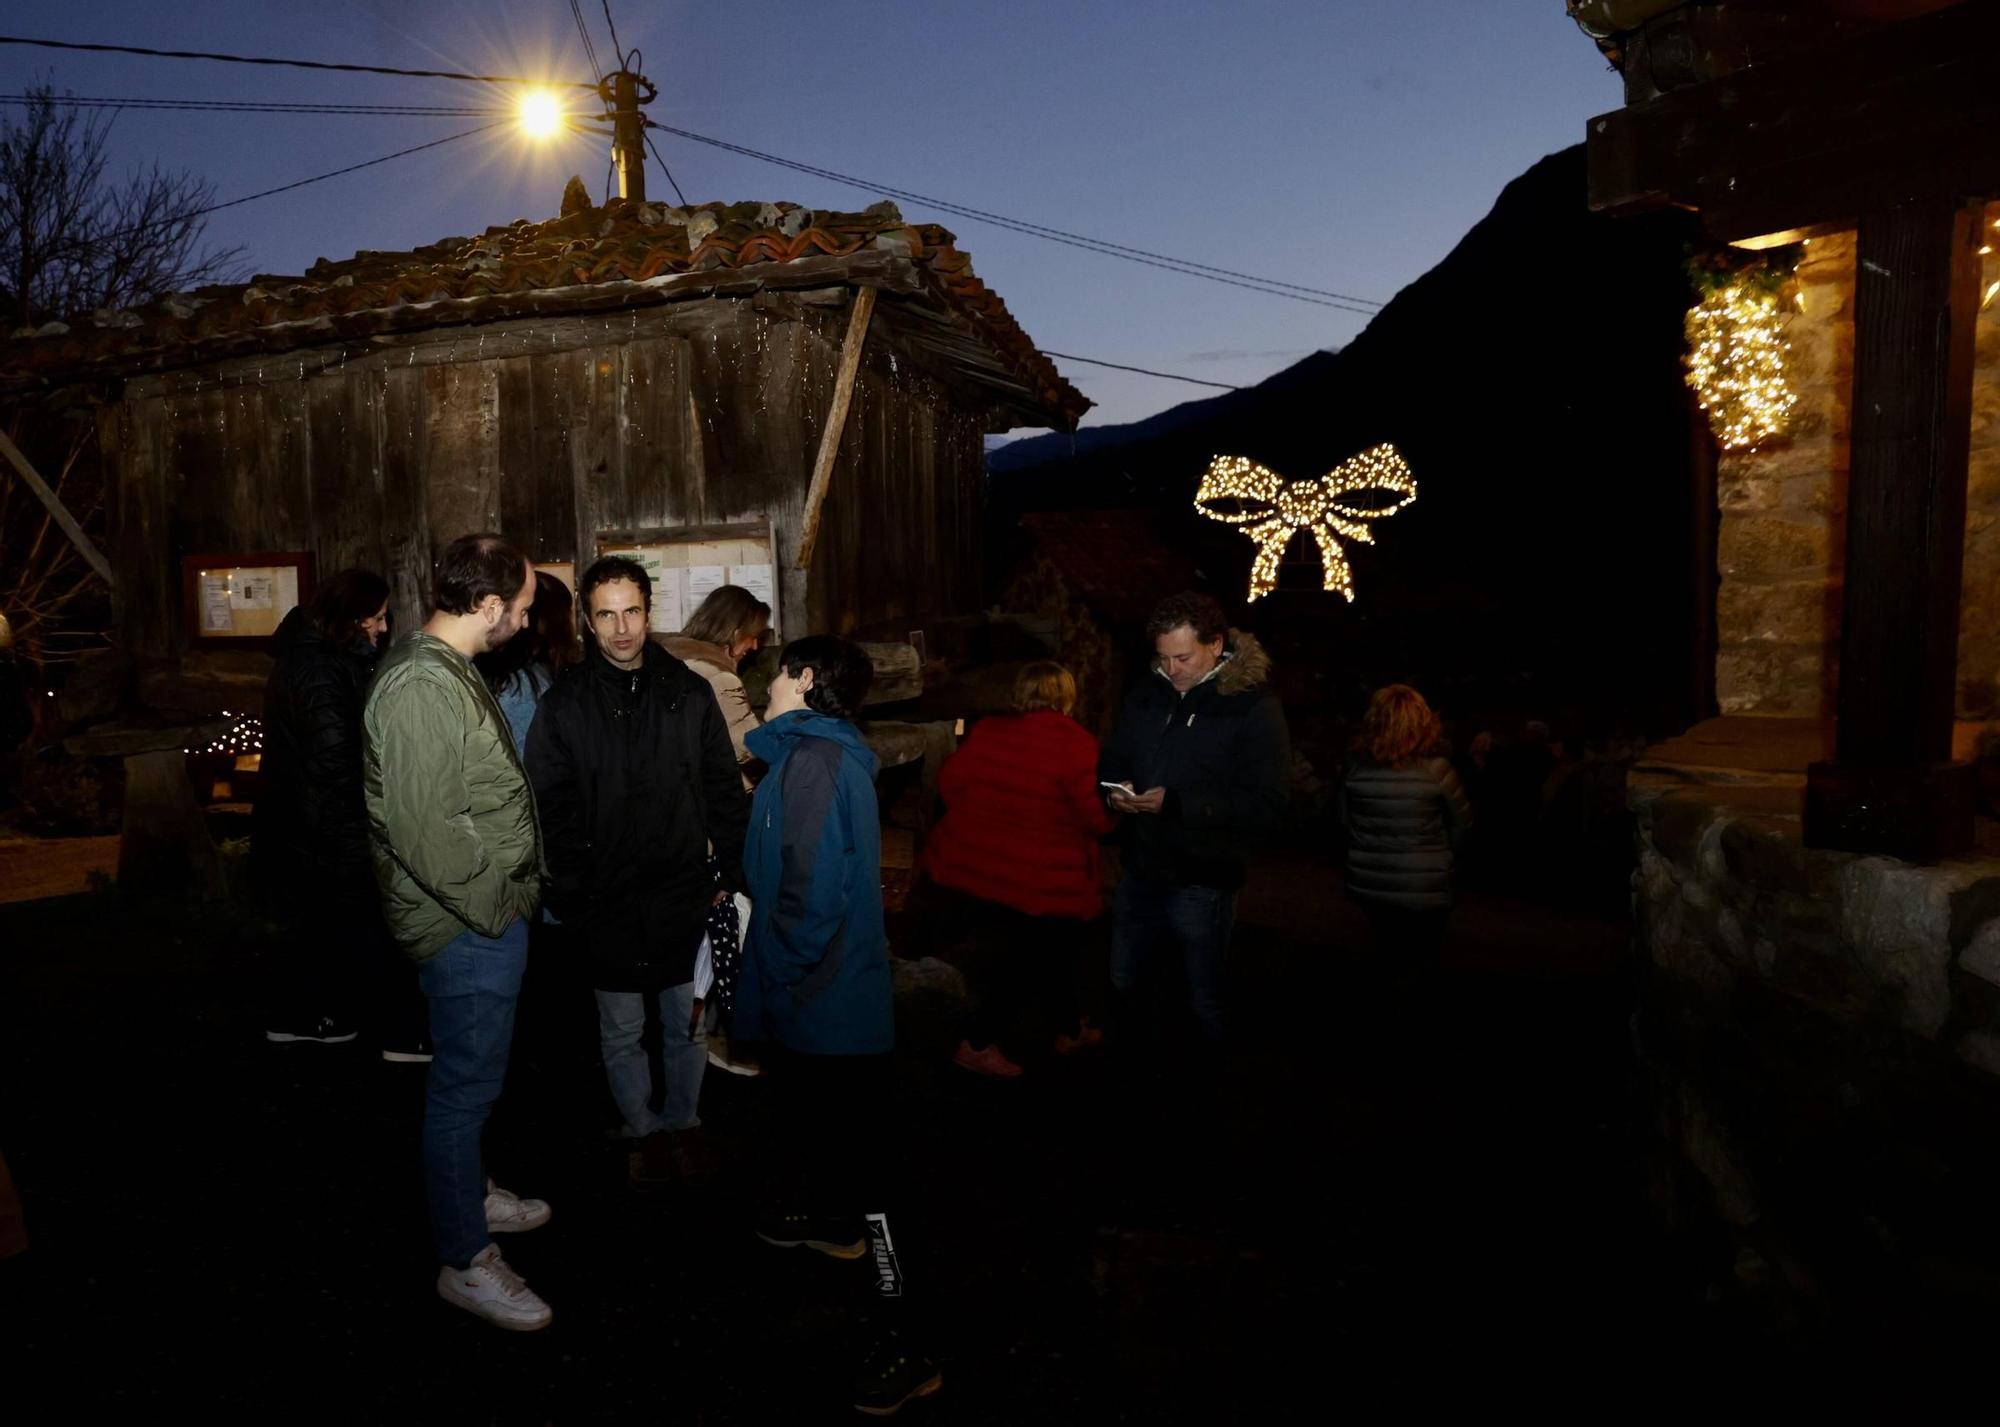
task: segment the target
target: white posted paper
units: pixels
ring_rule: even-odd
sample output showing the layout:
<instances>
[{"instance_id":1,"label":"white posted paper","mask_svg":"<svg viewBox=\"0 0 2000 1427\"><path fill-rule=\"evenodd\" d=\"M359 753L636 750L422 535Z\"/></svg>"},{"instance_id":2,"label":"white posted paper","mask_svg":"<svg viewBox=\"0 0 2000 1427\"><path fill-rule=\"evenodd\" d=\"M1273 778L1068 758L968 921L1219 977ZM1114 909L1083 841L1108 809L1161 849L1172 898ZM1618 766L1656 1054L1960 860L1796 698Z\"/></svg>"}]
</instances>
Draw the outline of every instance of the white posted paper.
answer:
<instances>
[{"instance_id":1,"label":"white posted paper","mask_svg":"<svg viewBox=\"0 0 2000 1427\"><path fill-rule=\"evenodd\" d=\"M707 596L726 582L726 567L721 565L693 565L688 568L688 603L690 610L697 609Z\"/></svg>"},{"instance_id":2,"label":"white posted paper","mask_svg":"<svg viewBox=\"0 0 2000 1427\"><path fill-rule=\"evenodd\" d=\"M664 570L662 578L655 581L650 626L654 632L670 634L679 632L686 624L683 603L681 577L683 572L678 568Z\"/></svg>"},{"instance_id":3,"label":"white posted paper","mask_svg":"<svg viewBox=\"0 0 2000 1427\"><path fill-rule=\"evenodd\" d=\"M203 574L199 580L204 632L227 634L234 626L228 576L219 574Z\"/></svg>"},{"instance_id":4,"label":"white posted paper","mask_svg":"<svg viewBox=\"0 0 2000 1427\"><path fill-rule=\"evenodd\" d=\"M269 570L260 569L255 571L239 570L235 572L230 588L231 608L244 610L272 610L275 597L275 578Z\"/></svg>"},{"instance_id":5,"label":"white posted paper","mask_svg":"<svg viewBox=\"0 0 2000 1427\"><path fill-rule=\"evenodd\" d=\"M744 589L766 604L776 607L772 596L773 572L770 563L730 566L728 582Z\"/></svg>"}]
</instances>

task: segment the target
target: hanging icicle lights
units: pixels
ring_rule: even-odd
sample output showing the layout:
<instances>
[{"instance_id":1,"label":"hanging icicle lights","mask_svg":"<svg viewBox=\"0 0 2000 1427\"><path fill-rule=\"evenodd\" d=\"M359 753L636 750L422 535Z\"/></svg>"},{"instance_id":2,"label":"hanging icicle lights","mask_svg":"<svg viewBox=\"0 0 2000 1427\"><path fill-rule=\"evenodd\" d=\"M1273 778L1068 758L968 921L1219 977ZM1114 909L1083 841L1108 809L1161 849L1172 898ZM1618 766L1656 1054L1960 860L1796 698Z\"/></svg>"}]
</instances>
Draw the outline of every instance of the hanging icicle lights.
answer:
<instances>
[{"instance_id":1,"label":"hanging icicle lights","mask_svg":"<svg viewBox=\"0 0 2000 1427\"><path fill-rule=\"evenodd\" d=\"M1352 573L1339 538L1374 544L1367 522L1390 517L1417 499L1417 487L1409 467L1393 445L1384 443L1354 456L1323 478L1288 482L1267 468L1241 456L1216 456L1197 490L1195 508L1210 518L1240 527L1259 545L1252 566L1248 599L1253 602L1276 587L1279 564L1294 534L1301 529L1310 530L1322 553L1324 590L1340 592L1351 604L1355 598ZM1357 505L1342 498L1371 490L1387 497L1374 505Z\"/></svg>"},{"instance_id":2,"label":"hanging icicle lights","mask_svg":"<svg viewBox=\"0 0 2000 1427\"><path fill-rule=\"evenodd\" d=\"M1707 292L1687 314L1685 328L1689 346L1687 377L1722 449L1755 451L1762 443L1785 435L1798 398L1788 382L1788 343L1783 336L1788 317L1777 293L1743 283L1729 283Z\"/></svg>"}]
</instances>

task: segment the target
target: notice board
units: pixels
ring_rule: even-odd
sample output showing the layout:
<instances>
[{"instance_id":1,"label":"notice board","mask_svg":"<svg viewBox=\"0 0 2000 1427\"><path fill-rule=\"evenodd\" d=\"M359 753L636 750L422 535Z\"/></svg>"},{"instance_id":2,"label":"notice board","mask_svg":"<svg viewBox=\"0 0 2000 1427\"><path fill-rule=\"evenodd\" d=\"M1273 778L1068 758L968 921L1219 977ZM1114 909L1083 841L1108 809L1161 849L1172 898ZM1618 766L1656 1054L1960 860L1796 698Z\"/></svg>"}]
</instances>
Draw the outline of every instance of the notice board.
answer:
<instances>
[{"instance_id":1,"label":"notice board","mask_svg":"<svg viewBox=\"0 0 2000 1427\"><path fill-rule=\"evenodd\" d=\"M645 568L653 585L651 628L657 634L678 633L709 593L727 583L745 588L772 608L772 639L783 639L774 540L770 526L759 523L736 526L603 531L599 533L598 553L628 555Z\"/></svg>"}]
</instances>

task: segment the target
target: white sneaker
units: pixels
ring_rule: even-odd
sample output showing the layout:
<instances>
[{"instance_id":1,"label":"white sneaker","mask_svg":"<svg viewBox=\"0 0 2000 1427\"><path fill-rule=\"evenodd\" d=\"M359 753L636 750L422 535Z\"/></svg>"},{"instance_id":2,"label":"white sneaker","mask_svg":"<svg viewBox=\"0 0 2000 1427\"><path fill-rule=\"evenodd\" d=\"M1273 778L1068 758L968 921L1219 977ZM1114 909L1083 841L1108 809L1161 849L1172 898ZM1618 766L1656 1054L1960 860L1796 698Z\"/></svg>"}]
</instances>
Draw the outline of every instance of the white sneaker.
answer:
<instances>
[{"instance_id":1,"label":"white sneaker","mask_svg":"<svg viewBox=\"0 0 2000 1427\"><path fill-rule=\"evenodd\" d=\"M512 1331L534 1331L546 1327L553 1319L552 1309L528 1288L524 1280L503 1261L496 1244L490 1244L476 1256L468 1268L461 1271L445 1265L440 1271L437 1287L441 1298L480 1316L500 1328Z\"/></svg>"},{"instance_id":2,"label":"white sneaker","mask_svg":"<svg viewBox=\"0 0 2000 1427\"><path fill-rule=\"evenodd\" d=\"M490 1233L526 1232L548 1223L553 1213L547 1201L522 1198L496 1185L489 1178L484 1205L487 1226Z\"/></svg>"}]
</instances>

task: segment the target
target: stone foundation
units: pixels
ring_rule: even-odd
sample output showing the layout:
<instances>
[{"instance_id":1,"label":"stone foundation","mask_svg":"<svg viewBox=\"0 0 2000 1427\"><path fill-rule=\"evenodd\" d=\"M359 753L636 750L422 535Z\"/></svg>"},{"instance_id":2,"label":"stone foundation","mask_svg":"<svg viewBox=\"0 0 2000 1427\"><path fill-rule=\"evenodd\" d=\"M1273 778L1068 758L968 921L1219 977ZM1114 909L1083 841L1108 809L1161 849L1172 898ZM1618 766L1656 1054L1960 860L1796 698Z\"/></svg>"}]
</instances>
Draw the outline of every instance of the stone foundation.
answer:
<instances>
[{"instance_id":1,"label":"stone foundation","mask_svg":"<svg viewBox=\"0 0 2000 1427\"><path fill-rule=\"evenodd\" d=\"M1986 1226L2000 1181L2000 827L1984 824L1979 855L1933 867L1803 847L1800 829L1804 763L1822 755L1831 732L1820 721L1721 718L1651 751L1632 772L1629 795L1638 830L1634 906L1641 974L1637 1034L1644 1081L1661 1151L1654 1187L1671 1218L1722 1225L1735 1281L1785 1304L1788 1315L1834 1306L1866 1314L1880 1305L1844 1299L1858 1282L1922 1293L1935 1273L1990 1286L2000 1308L2000 1235Z\"/></svg>"}]
</instances>

